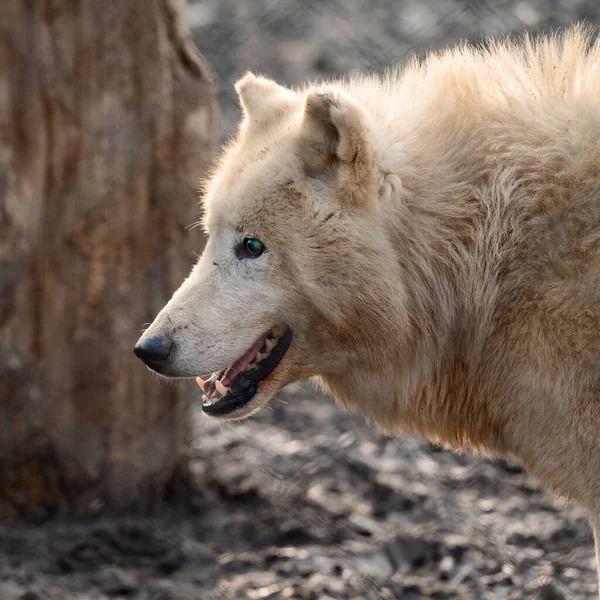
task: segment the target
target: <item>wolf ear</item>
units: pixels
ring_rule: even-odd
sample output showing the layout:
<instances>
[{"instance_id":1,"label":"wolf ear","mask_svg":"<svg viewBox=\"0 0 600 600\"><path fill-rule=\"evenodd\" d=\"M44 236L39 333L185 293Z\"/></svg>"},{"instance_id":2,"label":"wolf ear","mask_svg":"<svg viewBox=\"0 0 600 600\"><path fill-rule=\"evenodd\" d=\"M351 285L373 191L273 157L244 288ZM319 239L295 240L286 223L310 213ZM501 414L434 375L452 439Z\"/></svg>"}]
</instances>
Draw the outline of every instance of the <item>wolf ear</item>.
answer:
<instances>
[{"instance_id":1,"label":"wolf ear","mask_svg":"<svg viewBox=\"0 0 600 600\"><path fill-rule=\"evenodd\" d=\"M249 122L263 122L269 120L276 120L277 116L290 106L290 102L298 97L294 92L265 77L257 76L248 71L235 85L245 117Z\"/></svg>"},{"instance_id":2,"label":"wolf ear","mask_svg":"<svg viewBox=\"0 0 600 600\"><path fill-rule=\"evenodd\" d=\"M327 88L309 92L306 98L300 136L300 153L308 175L314 175L343 166L349 183L364 185L371 184L377 170L377 158L376 147L372 140L368 116L364 108L356 101L341 91L331 88Z\"/></svg>"}]
</instances>

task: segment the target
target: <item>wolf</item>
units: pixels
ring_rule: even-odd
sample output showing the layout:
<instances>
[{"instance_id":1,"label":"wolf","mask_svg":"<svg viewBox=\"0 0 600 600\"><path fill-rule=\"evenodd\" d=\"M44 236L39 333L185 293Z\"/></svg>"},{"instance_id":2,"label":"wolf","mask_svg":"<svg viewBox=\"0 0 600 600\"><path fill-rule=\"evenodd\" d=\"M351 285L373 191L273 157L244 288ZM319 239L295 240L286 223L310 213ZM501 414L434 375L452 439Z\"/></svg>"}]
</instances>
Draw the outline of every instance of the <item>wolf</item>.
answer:
<instances>
[{"instance_id":1,"label":"wolf","mask_svg":"<svg viewBox=\"0 0 600 600\"><path fill-rule=\"evenodd\" d=\"M134 351L149 367L165 377L199 378L205 414L222 419L243 419L260 409L286 384L310 377L342 407L356 411L389 436L410 432L449 448L516 460L551 489L579 503L588 512L600 555L600 45L590 28L575 26L561 34L489 42L479 47L462 45L412 61L383 75L362 76L292 89L248 72L235 86L244 113L236 137L225 149L205 184L203 224L209 241L191 273L137 343Z\"/></svg>"}]
</instances>

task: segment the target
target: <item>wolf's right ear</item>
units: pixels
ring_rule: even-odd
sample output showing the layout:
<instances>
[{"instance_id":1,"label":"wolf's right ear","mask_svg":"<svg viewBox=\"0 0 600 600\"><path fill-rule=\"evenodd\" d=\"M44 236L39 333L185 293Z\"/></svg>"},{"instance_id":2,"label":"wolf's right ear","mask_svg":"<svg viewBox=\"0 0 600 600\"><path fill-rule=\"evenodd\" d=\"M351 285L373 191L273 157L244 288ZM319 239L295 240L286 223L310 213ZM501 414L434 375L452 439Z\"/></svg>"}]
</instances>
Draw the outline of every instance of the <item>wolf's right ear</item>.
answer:
<instances>
[{"instance_id":1,"label":"wolf's right ear","mask_svg":"<svg viewBox=\"0 0 600 600\"><path fill-rule=\"evenodd\" d=\"M248 71L235 85L246 120L251 123L253 122L263 124L268 121L273 121L287 109L291 106L292 101L297 99L297 95L292 91L265 77L257 76Z\"/></svg>"}]
</instances>

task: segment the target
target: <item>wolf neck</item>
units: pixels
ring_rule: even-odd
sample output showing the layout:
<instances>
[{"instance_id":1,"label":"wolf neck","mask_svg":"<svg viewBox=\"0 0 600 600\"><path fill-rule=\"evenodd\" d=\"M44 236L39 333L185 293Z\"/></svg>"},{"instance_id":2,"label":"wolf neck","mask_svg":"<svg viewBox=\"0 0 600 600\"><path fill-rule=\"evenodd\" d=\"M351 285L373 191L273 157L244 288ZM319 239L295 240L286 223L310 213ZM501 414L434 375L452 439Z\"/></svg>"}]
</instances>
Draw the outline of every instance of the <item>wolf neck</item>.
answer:
<instances>
[{"instance_id":1,"label":"wolf neck","mask_svg":"<svg viewBox=\"0 0 600 600\"><path fill-rule=\"evenodd\" d=\"M446 202L419 204L420 199L402 200L402 206L391 205L385 218L398 263L397 276L405 290L404 304L388 308L394 311L398 328L396 332L380 331L375 344L364 343L368 349L343 376L325 378L325 386L342 406L359 411L365 418L389 435L411 432L451 448L468 448L485 453L509 454L503 435L504 415L497 413L497 395L505 393L495 384L493 372L483 373L481 363L498 293L494 265L489 265L489 274L480 273L474 258L486 241L482 233L482 217L466 188L463 194L458 194L450 207Z\"/></svg>"},{"instance_id":2,"label":"wolf neck","mask_svg":"<svg viewBox=\"0 0 600 600\"><path fill-rule=\"evenodd\" d=\"M397 259L397 276L406 292L404 305L393 307L399 324L397 333L380 332L377 347L371 346L372 357L361 356L350 372L340 377L326 377L325 386L342 405L355 409L390 435L408 430L449 447L507 453L503 434L504 415L495 412L496 398L503 393L491 372L483 373L480 365L499 293L498 273L503 256L489 251L499 240L488 235L486 223L503 212L502 197L497 207L482 207L474 190L488 184L491 174L482 155L461 155L461 148L473 148L472 132L465 129L433 149L407 134L401 152L394 143L382 147L383 169L402 183L382 205L382 220ZM421 138L435 137L431 131L420 132ZM504 235L501 227L495 230L496 236ZM480 264L483 255L485 266Z\"/></svg>"}]
</instances>

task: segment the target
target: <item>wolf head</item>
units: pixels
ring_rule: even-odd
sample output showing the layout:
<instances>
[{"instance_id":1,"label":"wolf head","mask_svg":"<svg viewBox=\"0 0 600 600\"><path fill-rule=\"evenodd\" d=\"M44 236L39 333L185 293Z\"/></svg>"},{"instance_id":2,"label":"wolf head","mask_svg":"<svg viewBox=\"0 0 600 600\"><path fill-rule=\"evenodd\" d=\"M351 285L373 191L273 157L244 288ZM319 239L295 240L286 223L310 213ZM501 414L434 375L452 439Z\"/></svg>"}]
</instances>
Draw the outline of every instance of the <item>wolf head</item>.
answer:
<instances>
[{"instance_id":1,"label":"wolf head","mask_svg":"<svg viewBox=\"0 0 600 600\"><path fill-rule=\"evenodd\" d=\"M386 219L379 206L385 176L380 170L378 149L369 115L361 104L339 89L326 87L299 92L286 89L269 80L248 74L235 85L244 111L236 140L225 151L205 188L203 224L209 239L199 262L136 345L135 353L157 372L168 377L188 378L200 376L199 382L205 393L203 408L208 415L241 419L264 405L284 385L307 377L340 378L357 364L369 360L389 334L390 306L402 301L403 292L389 275L398 269L386 230Z\"/></svg>"}]
</instances>

